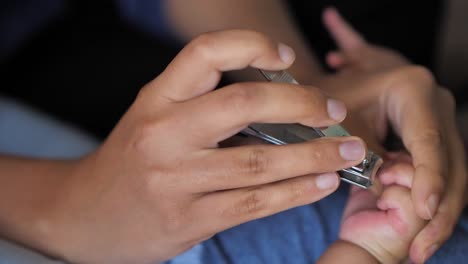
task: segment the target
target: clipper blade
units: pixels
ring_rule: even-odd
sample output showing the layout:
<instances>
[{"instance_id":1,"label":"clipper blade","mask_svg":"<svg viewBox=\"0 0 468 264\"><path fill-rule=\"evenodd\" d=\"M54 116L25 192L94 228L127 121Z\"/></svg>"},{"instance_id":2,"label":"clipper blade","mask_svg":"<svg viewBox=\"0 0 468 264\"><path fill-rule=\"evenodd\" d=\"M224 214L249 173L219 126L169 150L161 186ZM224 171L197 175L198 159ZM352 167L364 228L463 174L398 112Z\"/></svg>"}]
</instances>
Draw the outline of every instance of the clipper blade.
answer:
<instances>
[{"instance_id":1,"label":"clipper blade","mask_svg":"<svg viewBox=\"0 0 468 264\"><path fill-rule=\"evenodd\" d=\"M274 124L256 123L250 125L242 131L244 134L251 135L273 144L280 145L298 143L322 137L328 137L351 136L344 128L339 125L330 126L326 129L321 129L308 127L298 124ZM364 160L359 165L338 171L338 173L343 181L353 184L362 188L369 188L373 184L376 174L383 162L381 158L371 151L368 151ZM299 84L291 75L284 71L273 72L260 70L263 75L268 81L295 84Z\"/></svg>"}]
</instances>

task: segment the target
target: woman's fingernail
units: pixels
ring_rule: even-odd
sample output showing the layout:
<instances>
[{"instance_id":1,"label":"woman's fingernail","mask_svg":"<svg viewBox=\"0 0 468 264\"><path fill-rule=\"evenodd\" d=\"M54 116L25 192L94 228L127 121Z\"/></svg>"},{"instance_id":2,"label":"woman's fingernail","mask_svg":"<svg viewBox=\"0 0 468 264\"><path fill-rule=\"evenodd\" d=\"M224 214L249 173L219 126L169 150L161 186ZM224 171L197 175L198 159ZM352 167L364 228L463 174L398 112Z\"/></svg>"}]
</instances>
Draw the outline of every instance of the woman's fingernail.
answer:
<instances>
[{"instance_id":1,"label":"woman's fingernail","mask_svg":"<svg viewBox=\"0 0 468 264\"><path fill-rule=\"evenodd\" d=\"M439 202L439 199L437 195L433 194L426 200L426 203L425 205L428 216L428 219L432 219L434 216L437 210Z\"/></svg>"},{"instance_id":2,"label":"woman's fingernail","mask_svg":"<svg viewBox=\"0 0 468 264\"><path fill-rule=\"evenodd\" d=\"M338 175L337 177L336 173L327 173L325 174L324 174L317 176L316 181L316 185L318 189L320 189L324 190L333 188L338 185Z\"/></svg>"},{"instance_id":3,"label":"woman's fingernail","mask_svg":"<svg viewBox=\"0 0 468 264\"><path fill-rule=\"evenodd\" d=\"M437 244L433 244L435 245L430 246L426 252L425 251L423 262L426 262L436 251L439 247Z\"/></svg>"},{"instance_id":4,"label":"woman's fingernail","mask_svg":"<svg viewBox=\"0 0 468 264\"><path fill-rule=\"evenodd\" d=\"M345 160L352 161L358 160L362 160L364 158L365 154L365 147L362 141L354 139L355 140L347 141L345 142L340 144L339 149L340 156Z\"/></svg>"},{"instance_id":5,"label":"woman's fingernail","mask_svg":"<svg viewBox=\"0 0 468 264\"><path fill-rule=\"evenodd\" d=\"M341 121L345 119L347 111L346 108L345 104L343 102L333 99L328 99L327 102L327 109L329 117L337 121Z\"/></svg>"},{"instance_id":6,"label":"woman's fingernail","mask_svg":"<svg viewBox=\"0 0 468 264\"><path fill-rule=\"evenodd\" d=\"M293 49L287 45L282 43L279 43L278 46L278 52L280 57L283 62L287 64L291 64L294 62L295 58L295 53Z\"/></svg>"}]
</instances>

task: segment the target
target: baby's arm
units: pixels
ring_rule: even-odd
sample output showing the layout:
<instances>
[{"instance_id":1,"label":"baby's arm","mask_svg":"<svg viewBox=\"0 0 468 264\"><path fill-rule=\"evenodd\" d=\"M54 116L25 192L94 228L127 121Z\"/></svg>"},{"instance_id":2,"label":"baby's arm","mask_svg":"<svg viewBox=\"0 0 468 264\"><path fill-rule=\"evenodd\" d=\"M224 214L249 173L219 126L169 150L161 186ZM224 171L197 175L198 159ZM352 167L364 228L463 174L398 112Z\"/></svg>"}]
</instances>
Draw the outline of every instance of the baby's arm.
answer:
<instances>
[{"instance_id":1,"label":"baby's arm","mask_svg":"<svg viewBox=\"0 0 468 264\"><path fill-rule=\"evenodd\" d=\"M337 263L360 264L367 263L371 264L376 263L381 263L373 255L363 248L353 243L346 241L342 240L338 240L329 247L326 251L321 257L317 263L320 264Z\"/></svg>"}]
</instances>

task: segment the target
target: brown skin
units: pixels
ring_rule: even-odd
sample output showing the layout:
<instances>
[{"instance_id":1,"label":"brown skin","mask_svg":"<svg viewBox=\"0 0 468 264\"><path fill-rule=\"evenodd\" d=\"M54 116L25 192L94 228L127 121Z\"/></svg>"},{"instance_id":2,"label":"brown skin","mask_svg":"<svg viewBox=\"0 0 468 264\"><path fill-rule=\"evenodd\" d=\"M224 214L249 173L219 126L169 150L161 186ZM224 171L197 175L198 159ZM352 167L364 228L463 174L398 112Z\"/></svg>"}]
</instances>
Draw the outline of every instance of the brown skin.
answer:
<instances>
[{"instance_id":1,"label":"brown skin","mask_svg":"<svg viewBox=\"0 0 468 264\"><path fill-rule=\"evenodd\" d=\"M413 202L419 216L426 219L433 218L430 224L426 226L412 244L412 259L416 262L422 262L432 245L440 246L450 235L463 208L467 178L460 138L456 130L453 98L450 92L438 85L429 71L422 67L413 65L396 52L369 44L331 8L324 11L324 22L341 49L328 57L329 64L339 69L339 74L326 75L321 68L280 0L261 0L257 1L241 0L196 0L172 0L166 2L167 13L173 28L184 41L202 32L233 28L247 28L266 33L274 39L287 43L292 46L299 55L294 65L289 71L302 83L314 84L322 89L328 94L341 98L351 110L345 124L354 134L363 137L371 148L383 154L382 139L388 131L386 120L398 132L413 158L416 169L415 186L412 190ZM246 74L235 76L244 79ZM429 202L431 196L436 199Z\"/></svg>"},{"instance_id":2,"label":"brown skin","mask_svg":"<svg viewBox=\"0 0 468 264\"><path fill-rule=\"evenodd\" d=\"M9 202L0 204L0 232L11 238L28 245L56 255L71 256L80 255L74 249L80 248L81 244L86 244L90 241L104 246L106 241L95 241L93 231L86 231L86 227L100 231L107 229L98 227L107 227L112 228L112 234L118 235L113 227L114 221L120 220L120 217L106 218L85 216L91 212L94 207L99 208L107 208L106 205L95 202L90 193L95 192L100 193L98 201L106 201L109 197L108 192L119 193L117 199L112 206L122 206L122 208L131 204L131 209L137 210L142 207L135 201L129 200L121 204L116 204L123 199L122 193L137 191L138 195L125 195L126 198L135 196L135 200L140 196L141 188L132 188L133 185L146 186L143 182L152 177L135 175L150 175L148 167L138 167L140 163L135 163L133 167L129 165L131 159L122 159L122 163L112 158L102 158L107 156L129 155L125 148L124 142L133 146L129 141L139 138L151 138L149 127L166 127L166 123L177 123L171 130L170 135L159 133L152 136L164 143L163 150L169 147L171 141L180 142L177 133L187 128L179 129L181 124L190 124L190 119L185 123L181 123L179 119L175 122L173 118L181 118L180 112L176 115L165 108L155 107L160 102L166 103L167 99L174 99L173 97L167 97L164 92L163 96L156 96L155 101L147 100L141 94L127 115L122 119L121 123L107 142L98 152L81 161L66 162L54 161L43 161L19 159L14 161L10 158L0 157L0 167L1 195L2 201L16 201L15 203ZM407 123L417 120L422 127L437 132L425 137L425 141L413 142L412 156L420 156L421 163L416 170L423 170L427 168L439 167L450 172L442 173L437 171L428 173L430 184L426 185L416 185L411 194L424 198L414 201L416 208L420 208L418 212L427 218L427 210L420 210L425 208L425 198L430 193L439 193L441 198L441 204L438 208L433 221L426 227L413 243L412 256L417 261L422 261L431 245L439 245L449 236L463 205L459 202L465 189L466 175L464 168L460 169L460 161L459 157L463 156L455 129L449 129L454 127L453 116L450 106L451 102L450 95L434 84L431 74L425 70L418 67L409 67L400 65L401 68L382 72L372 78L370 82L361 82L375 88L379 81L386 83L390 80L395 80L403 86L410 87L416 86L421 88L415 89L415 94L409 93L401 93L402 98L410 99L414 97L420 97L427 98L427 94L430 94L429 98L437 98L441 109L433 109L431 104L427 104L428 100L413 102L420 112L433 112L437 113L421 120L411 117ZM184 6L180 6L191 11L187 16L188 20L182 23L190 26L185 29L185 34L196 35L203 31L206 24L194 29L189 25L197 25L192 21L197 20L202 21L198 15L200 10L206 10L210 7L215 8L217 12L207 12L205 18L212 14L218 14L229 11L232 16L222 16L231 24L224 24L219 27L209 28L210 30L219 29L223 27L247 27L266 32L271 32L274 39L281 40L293 46L300 55L291 72L302 82L318 84L327 78L322 78L323 71L317 67L313 55L307 48L302 39L285 13L283 8L277 8L279 2L268 1L270 9L266 12L263 5L254 5L254 3L261 3L261 1L224 1L224 5L232 4L237 8L247 7L254 9L243 12L232 12L233 9L227 6L223 9L217 9L217 5L207 6L202 5L200 1L194 1L196 5L189 9ZM373 109L384 109L379 112L387 117L390 110L400 110L405 107L396 100L392 108L384 107L388 101L379 100L387 89L381 89L380 92L370 93L371 97L366 97L364 101L356 100L346 103L353 109L351 117L363 122L357 127L375 127L375 130L365 130L366 134L356 130L356 134L366 136L366 141L376 146L380 144L378 140L386 130L377 131L377 126L375 120L381 120L372 114ZM170 89L172 91L186 83L192 83L198 72L185 72L181 74L177 68L176 77L181 83L173 84ZM123 184L110 185L94 182L95 177L104 183L107 176L111 180L110 172L118 175ZM197 52L207 55L206 60L195 59L190 63L186 63L193 69L198 69L202 61L209 61L210 52L203 48ZM424 146L434 149L443 148L450 158L450 163L445 163L446 156L434 157L434 151L428 151ZM145 88L145 90L161 90L162 85L167 83L160 79L168 79L164 77L154 81L148 87L160 87L155 89ZM76 230L77 234L76 245L71 245L69 239L65 244L64 237L70 237L69 230ZM164 258L183 249L178 243L168 254L161 256L154 252L152 256ZM364 50L369 50L362 47L370 47L361 45L360 49L344 49L350 58L352 54L359 54ZM346 34L340 38L340 42L344 48L346 43L355 41L353 37ZM257 157L259 153L270 153L242 149L244 153L254 153L255 155L244 154L244 157ZM410 131L402 134L403 139L410 139L412 134L419 135L419 130ZM226 123L227 118L207 126L203 124L203 128L208 127L218 128L219 124ZM361 60L352 60L357 66L366 61L366 65L375 60L366 60L361 55ZM102 176L98 166L106 166L110 169L116 170L118 173L103 171ZM278 21L279 25L285 26L282 30L269 26L272 21ZM88 257L91 259L93 251L81 252L80 259ZM207 110L207 116L212 116L212 113L217 113L216 109L223 106L218 105L213 109ZM172 122L159 118L164 111L171 114L167 115ZM122 240L111 240L112 244L116 250L115 255L121 253L115 245ZM250 93L238 92L245 95L233 96L237 98L251 97ZM251 16L259 19L241 20L247 13ZM292 184L294 193L301 193L300 189L296 188L299 184ZM347 87L351 82L342 81L346 78L340 78L343 87ZM257 199L247 199L248 208L252 208L252 202ZM253 103L249 105L251 112L256 112L254 107L258 104ZM218 74L213 74L212 81L206 81L211 84L215 82ZM393 125L401 128L400 120L396 119ZM263 168L263 166L256 166L257 162L248 162L255 165L248 168ZM186 105L182 102L169 100L179 106ZM238 26L240 21L248 21L252 26L242 24ZM416 75L408 85L408 75ZM246 158L250 160L259 161L264 154L260 154L260 158ZM162 174L178 174L165 169ZM380 102L370 107L365 107L370 102ZM167 76L170 71L174 72L174 68L167 70L163 76ZM318 197L308 198L312 200L325 195L320 191ZM171 15L174 22L182 18ZM254 96L251 100L244 100L250 102L260 100ZM176 207L165 206L166 212ZM334 170L338 169L343 163L337 163ZM235 109L243 109L241 102ZM455 186L454 191L443 191ZM41 175L40 181L32 176ZM186 109L190 114L193 110L191 107ZM81 203L90 205L83 209ZM362 80L366 77L369 73L363 73ZM136 162L141 162L145 160L135 158ZM259 217L264 214L259 214L248 219ZM281 155L282 160L288 161L285 156ZM338 93L342 93L344 89L337 89ZM139 221L145 217L134 217ZM273 110L270 115L278 115ZM86 199L87 195L91 198L85 201L79 201ZM162 128L155 131L168 131ZM118 210L111 210L112 213L118 213ZM66 219L71 216L78 216L72 219ZM376 78L379 76L387 76L387 78ZM83 210L74 210L73 206ZM122 221L131 221L122 217ZM215 165L224 160L217 160ZM152 201L147 196L145 201ZM241 87L250 86L244 83ZM188 5L190 1L182 1ZM174 211L175 216L180 209ZM199 234L195 240L201 239ZM187 247L194 243L186 243ZM141 258L149 257L142 254ZM216 23L209 23L209 25L216 25ZM201 82L196 78L194 82ZM358 114L354 118L354 111ZM438 139L433 141L429 139L434 138ZM98 224L97 219L103 222ZM46 228L51 225L55 228ZM70 248L63 249L64 245ZM154 141L146 139L149 143ZM248 2L251 5L243 5ZM335 34L338 38L341 34ZM232 50L238 50L237 46ZM188 81L182 82L182 78ZM443 100L438 99L442 95ZM160 99L166 97L166 101ZM189 142L195 139L191 137ZM129 180L131 172L133 176ZM119 176L125 173L127 176ZM293 206L291 202L286 204ZM108 223L102 223L108 219ZM386 55L385 60L390 58ZM295 119L291 117L288 121ZM13 166L2 166L8 164ZM85 230L80 232L79 228ZM229 61L236 61L234 58ZM314 107L313 111L318 112ZM437 135L444 135L438 138ZM271 161L266 164L273 164ZM424 173L417 173L418 176ZM422 178L421 175L415 178ZM125 188L124 191L118 188ZM280 208L287 208L286 205ZM177 219L176 216L170 219ZM262 16L257 15L262 12ZM352 78L348 74L347 78ZM37 182L33 186L32 182ZM441 185L442 181L446 185ZM275 210L280 210L278 206ZM149 235L145 233L141 236ZM138 254L142 252L132 252ZM178 14L174 12L169 14ZM176 95L175 99L180 97ZM46 182L51 184L42 184ZM241 98L239 101L244 102ZM140 144L145 146L148 144ZM235 166L239 166L237 162Z\"/></svg>"},{"instance_id":3,"label":"brown skin","mask_svg":"<svg viewBox=\"0 0 468 264\"><path fill-rule=\"evenodd\" d=\"M337 69L339 73L322 79L318 84L330 94L345 101L349 109L349 122L366 124L367 132L372 131L373 135L363 134L357 129L354 134L365 138L370 148L376 149L387 132L387 121L402 139L405 147L411 155L416 172L413 178L411 194L415 209L419 217L430 221L416 237L411 245L410 253L412 261L422 263L434 253L434 247L438 248L449 238L465 204L464 198L467 188L467 177L463 145L456 126L454 99L450 92L436 83L430 72L419 66L413 66L404 58L397 53L387 49L370 44L344 21L335 10L329 9L324 14L325 24L340 47L339 51L330 53L327 59L329 65ZM438 196L439 206L431 205L428 200L432 193Z\"/></svg>"},{"instance_id":4,"label":"brown skin","mask_svg":"<svg viewBox=\"0 0 468 264\"><path fill-rule=\"evenodd\" d=\"M284 146L256 145L218 149L218 142L232 136L251 122L297 122L310 126L324 126L340 122L329 117L328 100L317 88L282 84L254 83L239 83L213 91L222 72L249 66L272 70L286 69L295 60L292 51L260 34L249 31L235 30L205 34L197 38L181 51L163 73L144 87L133 104L104 143L98 150L81 160L68 162L13 159L6 157L0 158L0 201L16 201L0 203L0 232L11 239L75 263L152 263L173 257L218 232L245 222L316 201L330 194L338 187L339 179L335 173L322 174L358 164L363 158L365 149L362 141L356 137L323 139L312 142ZM339 154L343 142L355 141L363 146L362 151L354 160L346 160ZM331 180L326 187L323 179Z\"/></svg>"}]
</instances>

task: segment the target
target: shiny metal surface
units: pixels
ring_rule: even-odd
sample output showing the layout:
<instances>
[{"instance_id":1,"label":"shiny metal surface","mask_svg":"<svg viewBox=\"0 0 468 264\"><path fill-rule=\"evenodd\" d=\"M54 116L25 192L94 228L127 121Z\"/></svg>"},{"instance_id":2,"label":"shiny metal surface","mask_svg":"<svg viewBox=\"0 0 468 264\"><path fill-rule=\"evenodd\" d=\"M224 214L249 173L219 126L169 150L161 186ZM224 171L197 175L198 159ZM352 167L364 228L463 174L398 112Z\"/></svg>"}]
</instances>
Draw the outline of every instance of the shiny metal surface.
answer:
<instances>
[{"instance_id":1,"label":"shiny metal surface","mask_svg":"<svg viewBox=\"0 0 468 264\"><path fill-rule=\"evenodd\" d=\"M326 136L327 137L347 136L351 135L340 125L331 126L325 129L320 129L308 127L298 124L274 124L256 123L250 125L242 131L245 134L254 136L270 143L278 145L298 143ZM372 184L376 174L382 163L382 159L371 151L368 151L366 157L361 164L350 168L344 169L338 172L342 180L363 188L369 188ZM299 84L291 75L284 71L274 72L260 70L266 79L273 82L282 82L284 83Z\"/></svg>"}]
</instances>

